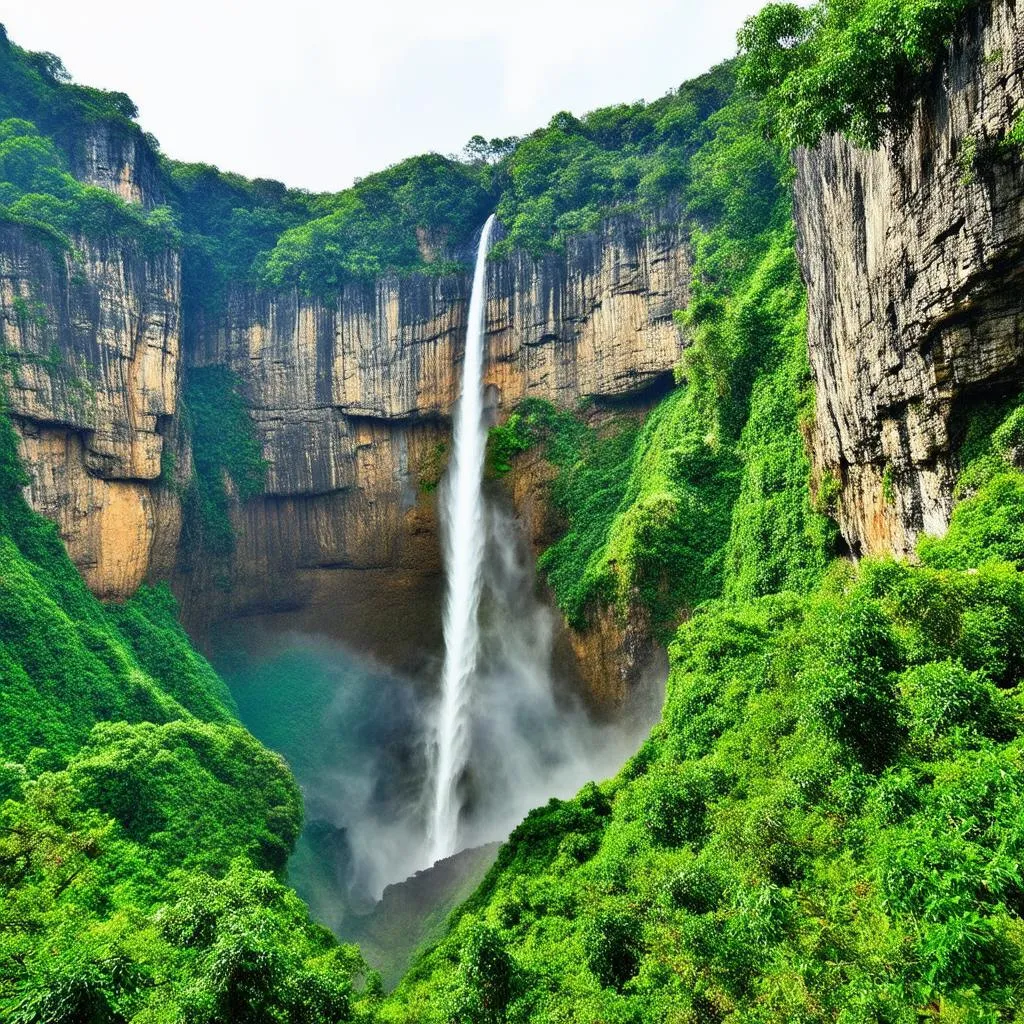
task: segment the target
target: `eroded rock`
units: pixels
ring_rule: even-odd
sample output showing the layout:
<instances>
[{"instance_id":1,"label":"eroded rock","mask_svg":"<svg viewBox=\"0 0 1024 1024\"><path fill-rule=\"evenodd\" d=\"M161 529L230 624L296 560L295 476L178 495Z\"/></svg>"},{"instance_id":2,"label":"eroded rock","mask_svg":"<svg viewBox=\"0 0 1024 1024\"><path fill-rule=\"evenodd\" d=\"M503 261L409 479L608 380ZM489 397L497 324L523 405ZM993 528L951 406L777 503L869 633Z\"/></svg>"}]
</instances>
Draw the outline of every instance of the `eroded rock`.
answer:
<instances>
[{"instance_id":1,"label":"eroded rock","mask_svg":"<svg viewBox=\"0 0 1024 1024\"><path fill-rule=\"evenodd\" d=\"M1024 108L1024 28L1014 2L983 3L964 24L946 58L929 78L907 128L874 151L858 150L840 138L827 139L817 150L797 152L796 210L801 264L808 287L810 357L818 398L812 444L816 474L833 474L843 483L839 514L841 529L853 552L911 554L922 531L941 535L949 524L961 424L976 402L1022 389L1024 364L1024 160L1003 145L1004 136Z\"/></svg>"}]
</instances>

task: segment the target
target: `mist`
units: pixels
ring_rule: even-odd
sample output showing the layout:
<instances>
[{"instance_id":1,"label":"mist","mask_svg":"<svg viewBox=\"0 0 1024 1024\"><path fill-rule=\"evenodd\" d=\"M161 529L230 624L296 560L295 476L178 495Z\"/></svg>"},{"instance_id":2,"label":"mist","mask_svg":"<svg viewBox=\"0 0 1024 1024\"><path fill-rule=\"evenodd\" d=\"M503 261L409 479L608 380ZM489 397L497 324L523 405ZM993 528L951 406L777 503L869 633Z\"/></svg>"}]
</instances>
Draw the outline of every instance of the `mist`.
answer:
<instances>
[{"instance_id":1,"label":"mist","mask_svg":"<svg viewBox=\"0 0 1024 1024\"><path fill-rule=\"evenodd\" d=\"M306 828L290 867L290 878L316 916L344 938L358 938L360 916L370 912L385 888L431 865L428 825L430 797L430 745L438 709L440 664L433 658L417 678L402 676L328 637L289 631L274 634L262 618L258 626L238 621L221 632L212 658L232 688L242 720L261 740L287 757L302 788L306 810ZM664 666L656 666L612 720L601 720L586 707L569 670L558 671L555 664L569 664L560 616L539 596L532 557L517 520L493 495L486 504L486 553L483 584L480 649L470 716L470 755L459 785L458 851L505 839L527 812L554 797L569 798L587 781L607 779L637 749L659 714L664 686Z\"/></svg>"}]
</instances>

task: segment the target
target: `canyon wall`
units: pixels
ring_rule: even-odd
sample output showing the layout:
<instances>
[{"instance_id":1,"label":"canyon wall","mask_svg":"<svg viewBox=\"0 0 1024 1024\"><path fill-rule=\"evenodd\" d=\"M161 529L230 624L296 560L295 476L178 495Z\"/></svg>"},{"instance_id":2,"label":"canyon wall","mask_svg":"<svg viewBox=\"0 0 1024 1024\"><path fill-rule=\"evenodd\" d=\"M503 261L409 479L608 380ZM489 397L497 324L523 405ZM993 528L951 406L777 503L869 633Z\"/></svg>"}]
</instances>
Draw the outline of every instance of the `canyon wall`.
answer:
<instances>
[{"instance_id":1,"label":"canyon wall","mask_svg":"<svg viewBox=\"0 0 1024 1024\"><path fill-rule=\"evenodd\" d=\"M838 518L853 552L912 554L919 532L944 533L951 515L957 450L966 418L977 402L1021 390L1024 380L1024 165L1020 152L1002 141L1024 109L1024 27L1015 2L983 3L967 20L946 57L929 78L907 126L875 151L858 150L840 138L827 139L818 149L798 151L795 196L800 255L809 298L809 347L818 403L812 446L817 477L831 474L843 484Z\"/></svg>"},{"instance_id":2,"label":"canyon wall","mask_svg":"<svg viewBox=\"0 0 1024 1024\"><path fill-rule=\"evenodd\" d=\"M170 251L144 256L128 244L95 244L77 239L74 254L61 250L46 236L15 224L0 225L0 365L10 413L22 439L21 452L30 480L27 497L35 508L56 522L70 553L92 590L102 598L124 597L150 575L168 575L174 565L180 522L180 504L163 469L162 448L174 429L181 353L178 255Z\"/></svg>"},{"instance_id":3,"label":"canyon wall","mask_svg":"<svg viewBox=\"0 0 1024 1024\"><path fill-rule=\"evenodd\" d=\"M404 667L425 636L439 637L440 568L434 488L444 467L452 409L459 390L469 286L468 275L416 275L347 286L331 303L288 293L236 289L223 318L198 325L188 359L197 366L226 365L240 378L268 466L266 494L235 508L236 550L227 560L184 559L174 580L188 620L197 627L226 615L292 612L295 625L307 628L351 629L361 647ZM491 263L488 274L486 383L489 403L496 417L528 396L570 407L587 398L607 402L637 401L669 377L682 352L682 338L671 314L687 304L690 261L686 233L676 212L645 222L631 216L611 218L598 231L571 240L566 252L535 260L521 253Z\"/></svg>"},{"instance_id":4,"label":"canyon wall","mask_svg":"<svg viewBox=\"0 0 1024 1024\"><path fill-rule=\"evenodd\" d=\"M30 483L25 493L33 506L54 521L91 589L104 599L124 599L145 580L170 579L195 634L230 616L275 614L298 627L345 635L395 665L409 668L439 634L440 570L435 488L445 465L452 409L459 389L469 285L467 274L396 276L348 286L330 301L237 286L221 315L183 319L179 258L172 250L149 255L123 239L102 244L76 238L69 253L27 226L0 226L0 370ZM676 210L650 218L619 216L538 261L520 253L490 263L487 317L487 396L495 418L525 397L540 397L570 408L582 400L641 402L670 376L683 347L672 313L687 304L690 266L687 233ZM268 470L263 494L230 504L236 541L233 553L215 558L182 542L182 504L192 467L182 399L184 374L204 366L226 366L238 375ZM102 125L74 147L76 175L148 208L162 201L158 171L142 137Z\"/></svg>"}]
</instances>

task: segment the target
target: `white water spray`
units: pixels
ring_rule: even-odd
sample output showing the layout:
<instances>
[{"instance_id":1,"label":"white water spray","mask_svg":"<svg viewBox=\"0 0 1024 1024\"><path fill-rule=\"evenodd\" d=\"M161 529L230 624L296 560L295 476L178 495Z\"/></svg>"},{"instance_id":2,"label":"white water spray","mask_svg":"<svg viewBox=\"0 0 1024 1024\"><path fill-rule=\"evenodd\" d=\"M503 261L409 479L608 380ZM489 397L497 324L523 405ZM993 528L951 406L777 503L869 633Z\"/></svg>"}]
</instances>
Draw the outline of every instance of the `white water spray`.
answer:
<instances>
[{"instance_id":1,"label":"white water spray","mask_svg":"<svg viewBox=\"0 0 1024 1024\"><path fill-rule=\"evenodd\" d=\"M466 768L470 751L470 708L473 676L476 670L480 647L479 614L486 538L484 501L482 487L487 430L484 420L484 391L483 380L487 257L495 217L491 215L483 227L476 259L468 317L461 393L455 413L452 456L443 500L444 550L447 584L443 626L445 648L441 699L436 725L433 776L434 788L428 835L431 862L456 853L461 805L458 792L459 781Z\"/></svg>"}]
</instances>

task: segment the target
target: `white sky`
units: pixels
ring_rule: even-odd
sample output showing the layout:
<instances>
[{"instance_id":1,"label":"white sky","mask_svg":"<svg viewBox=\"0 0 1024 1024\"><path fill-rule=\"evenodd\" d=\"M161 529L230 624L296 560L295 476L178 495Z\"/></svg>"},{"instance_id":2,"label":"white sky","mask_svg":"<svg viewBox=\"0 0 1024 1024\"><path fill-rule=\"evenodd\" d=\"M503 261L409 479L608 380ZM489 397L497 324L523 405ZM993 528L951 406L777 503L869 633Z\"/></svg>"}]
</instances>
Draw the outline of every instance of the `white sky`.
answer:
<instances>
[{"instance_id":1,"label":"white sky","mask_svg":"<svg viewBox=\"0 0 1024 1024\"><path fill-rule=\"evenodd\" d=\"M656 98L735 52L735 34L744 18L762 6L761 0L435 0L337 0L247 0L5 0L0 15L13 41L28 49L56 52L78 82L127 92L139 106L141 126L157 136L165 152L178 159L206 161L246 175L277 178L292 186L337 191L358 177L420 152L457 153L474 133L489 137L523 134L546 123L560 109L581 113L611 103Z\"/></svg>"}]
</instances>

